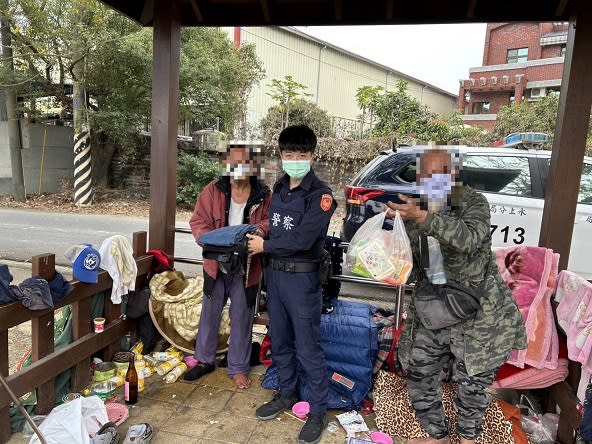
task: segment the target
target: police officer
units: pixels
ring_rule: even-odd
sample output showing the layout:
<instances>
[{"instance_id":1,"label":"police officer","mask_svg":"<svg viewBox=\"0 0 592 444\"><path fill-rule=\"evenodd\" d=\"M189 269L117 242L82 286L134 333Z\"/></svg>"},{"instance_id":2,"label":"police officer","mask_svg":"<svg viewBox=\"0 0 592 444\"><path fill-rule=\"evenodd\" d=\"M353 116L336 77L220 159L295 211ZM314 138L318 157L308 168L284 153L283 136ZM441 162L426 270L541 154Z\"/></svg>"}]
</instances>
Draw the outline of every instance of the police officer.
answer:
<instances>
[{"instance_id":1,"label":"police officer","mask_svg":"<svg viewBox=\"0 0 592 444\"><path fill-rule=\"evenodd\" d=\"M255 415L262 420L272 419L285 410L291 408L298 399L297 375L297 361L304 371L306 383L310 389L310 414L298 437L298 443L318 443L325 428L328 387L325 358L320 342L320 324L322 305L322 295L318 277L319 264L329 223L336 206L331 189L317 177L311 167L317 140L313 131L307 125L294 125L284 129L278 138L282 167L286 174L274 185L269 215L270 229L269 239L249 234L249 253L254 254L265 252L268 264L265 270L267 286L267 299L270 321L271 348L273 359L279 370L280 390L271 401L259 407Z\"/></svg>"}]
</instances>

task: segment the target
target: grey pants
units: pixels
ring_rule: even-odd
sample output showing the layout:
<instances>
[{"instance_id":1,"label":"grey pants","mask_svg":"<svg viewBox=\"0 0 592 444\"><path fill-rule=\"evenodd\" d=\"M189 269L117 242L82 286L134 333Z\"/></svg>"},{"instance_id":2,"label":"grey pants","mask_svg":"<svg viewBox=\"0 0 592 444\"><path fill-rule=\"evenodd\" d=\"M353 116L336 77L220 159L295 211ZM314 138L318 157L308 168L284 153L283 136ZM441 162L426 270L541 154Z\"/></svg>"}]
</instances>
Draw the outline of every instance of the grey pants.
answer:
<instances>
[{"instance_id":1,"label":"grey pants","mask_svg":"<svg viewBox=\"0 0 592 444\"><path fill-rule=\"evenodd\" d=\"M451 342L457 338L451 338L451 328L436 330L429 330L420 325L417 331L407 375L407 382L410 398L417 417L423 427L433 438L440 439L447 436L449 432L442 403L442 380L452 365L454 365L454 372L453 381L458 384L458 391L455 400L455 407L457 414L457 431L463 438L472 440L482 432L482 418L491 399L484 390L490 386L494 379L498 369L471 376L467 375L464 361L451 353Z\"/></svg>"},{"instance_id":2,"label":"grey pants","mask_svg":"<svg viewBox=\"0 0 592 444\"><path fill-rule=\"evenodd\" d=\"M243 276L229 276L219 272L212 291L211 297L204 296L202 302L202 309L196 341L195 359L200 362L213 364L215 361L222 310L228 299L232 300L229 310L231 326L228 355L228 366L227 373L231 377L237 374L248 374L250 369L250 357L252 346L252 331L254 311L254 307L247 307Z\"/></svg>"}]
</instances>

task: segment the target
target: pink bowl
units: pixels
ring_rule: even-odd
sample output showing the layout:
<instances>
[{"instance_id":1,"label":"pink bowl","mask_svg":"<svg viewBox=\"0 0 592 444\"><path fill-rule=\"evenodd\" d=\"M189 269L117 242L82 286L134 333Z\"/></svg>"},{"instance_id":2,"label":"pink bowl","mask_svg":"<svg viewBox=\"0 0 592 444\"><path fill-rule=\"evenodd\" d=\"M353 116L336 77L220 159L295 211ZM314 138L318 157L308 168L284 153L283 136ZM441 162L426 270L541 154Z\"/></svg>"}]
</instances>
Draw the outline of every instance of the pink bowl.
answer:
<instances>
[{"instance_id":1,"label":"pink bowl","mask_svg":"<svg viewBox=\"0 0 592 444\"><path fill-rule=\"evenodd\" d=\"M301 419L305 418L308 414L310 410L310 406L308 402L304 401L300 401L293 405L292 410L293 414L299 418Z\"/></svg>"},{"instance_id":2,"label":"pink bowl","mask_svg":"<svg viewBox=\"0 0 592 444\"><path fill-rule=\"evenodd\" d=\"M370 433L370 436L373 442L379 444L393 444L393 439L388 434L381 432L377 431Z\"/></svg>"}]
</instances>

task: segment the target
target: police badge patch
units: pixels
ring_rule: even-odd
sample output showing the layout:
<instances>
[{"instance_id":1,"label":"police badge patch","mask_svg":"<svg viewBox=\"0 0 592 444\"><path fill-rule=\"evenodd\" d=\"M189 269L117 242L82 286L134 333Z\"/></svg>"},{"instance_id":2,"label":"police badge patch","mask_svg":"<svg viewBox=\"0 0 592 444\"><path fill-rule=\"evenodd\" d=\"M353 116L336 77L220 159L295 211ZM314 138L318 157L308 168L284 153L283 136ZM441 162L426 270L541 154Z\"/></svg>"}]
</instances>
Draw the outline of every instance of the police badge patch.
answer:
<instances>
[{"instance_id":1,"label":"police badge patch","mask_svg":"<svg viewBox=\"0 0 592 444\"><path fill-rule=\"evenodd\" d=\"M327 211L331 208L333 197L329 194L323 194L321 198L320 205L322 210L326 212Z\"/></svg>"}]
</instances>

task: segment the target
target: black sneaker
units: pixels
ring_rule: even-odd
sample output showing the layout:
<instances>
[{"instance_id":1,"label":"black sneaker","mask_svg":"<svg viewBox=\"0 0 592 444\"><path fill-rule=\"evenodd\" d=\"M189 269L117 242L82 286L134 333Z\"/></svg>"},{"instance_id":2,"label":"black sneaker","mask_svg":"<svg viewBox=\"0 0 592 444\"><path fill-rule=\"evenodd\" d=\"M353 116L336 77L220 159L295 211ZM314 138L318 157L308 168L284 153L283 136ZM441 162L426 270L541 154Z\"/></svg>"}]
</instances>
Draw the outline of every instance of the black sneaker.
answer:
<instances>
[{"instance_id":1,"label":"black sneaker","mask_svg":"<svg viewBox=\"0 0 592 444\"><path fill-rule=\"evenodd\" d=\"M309 415L307 420L305 424L302 428L299 434L298 439L298 444L315 444L319 442L321 438L323 432L326 425L326 415Z\"/></svg>"},{"instance_id":2,"label":"black sneaker","mask_svg":"<svg viewBox=\"0 0 592 444\"><path fill-rule=\"evenodd\" d=\"M271 401L259 407L256 411L256 418L263 420L269 420L274 418L284 411L291 408L298 400L296 397L285 397L280 394L282 393L276 393Z\"/></svg>"}]
</instances>

